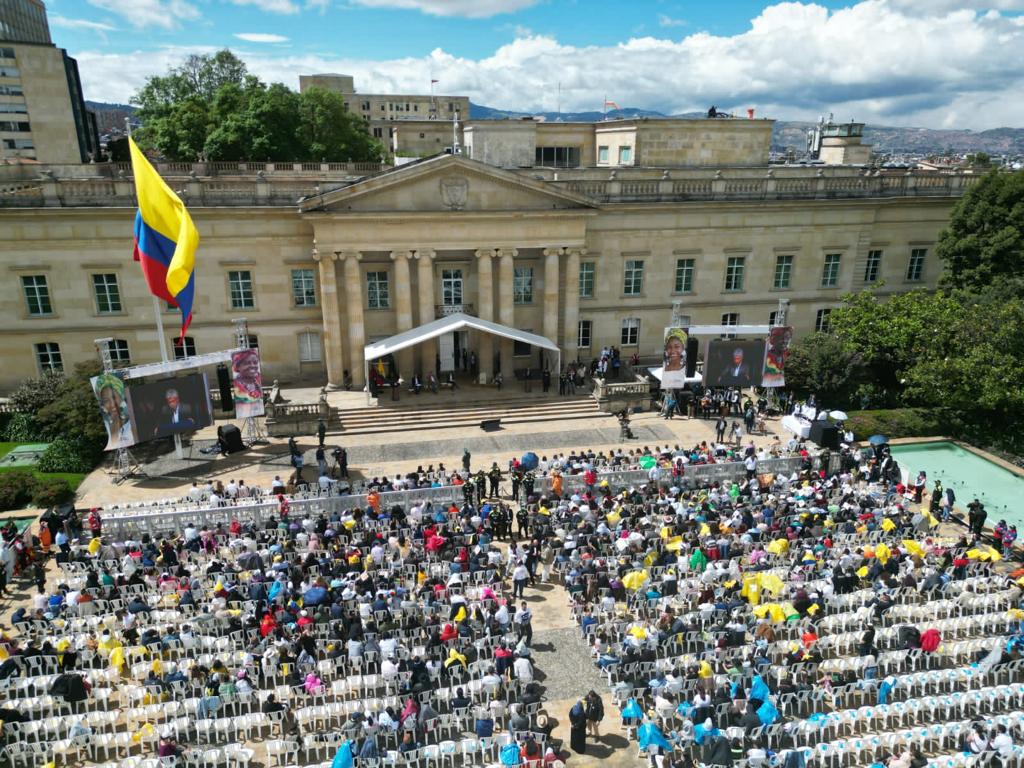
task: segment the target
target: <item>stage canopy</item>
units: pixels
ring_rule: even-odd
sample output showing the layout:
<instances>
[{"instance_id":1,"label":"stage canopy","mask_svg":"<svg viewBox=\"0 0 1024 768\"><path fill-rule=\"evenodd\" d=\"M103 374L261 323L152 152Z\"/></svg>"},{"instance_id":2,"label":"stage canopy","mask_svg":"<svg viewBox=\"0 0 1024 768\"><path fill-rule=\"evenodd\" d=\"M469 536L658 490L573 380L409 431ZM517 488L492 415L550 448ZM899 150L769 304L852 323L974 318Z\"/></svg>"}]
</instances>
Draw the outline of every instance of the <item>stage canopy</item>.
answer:
<instances>
[{"instance_id":1,"label":"stage canopy","mask_svg":"<svg viewBox=\"0 0 1024 768\"><path fill-rule=\"evenodd\" d=\"M368 361L377 359L433 338L465 328L470 328L552 351L560 355L559 346L545 337L461 313L455 313L368 345L364 349L364 359Z\"/></svg>"}]
</instances>

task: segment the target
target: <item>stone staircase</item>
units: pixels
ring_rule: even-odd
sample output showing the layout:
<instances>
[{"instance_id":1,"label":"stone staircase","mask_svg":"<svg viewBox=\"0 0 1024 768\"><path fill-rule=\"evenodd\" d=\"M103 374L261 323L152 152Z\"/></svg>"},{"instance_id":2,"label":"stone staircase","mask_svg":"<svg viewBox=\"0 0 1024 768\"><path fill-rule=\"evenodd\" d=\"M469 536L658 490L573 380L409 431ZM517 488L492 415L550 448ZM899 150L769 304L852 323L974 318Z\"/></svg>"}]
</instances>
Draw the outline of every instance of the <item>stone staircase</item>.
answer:
<instances>
[{"instance_id":1,"label":"stone staircase","mask_svg":"<svg viewBox=\"0 0 1024 768\"><path fill-rule=\"evenodd\" d=\"M547 422L558 420L581 420L603 416L593 398L588 395L547 398L532 396L501 396L497 401L460 403L451 402L451 393L442 392L436 396L429 393L403 398L402 404L338 410L337 415L341 421L340 429L333 428L328 431L345 436L430 430L442 430L466 427L478 427L482 420L500 419L502 425Z\"/></svg>"}]
</instances>

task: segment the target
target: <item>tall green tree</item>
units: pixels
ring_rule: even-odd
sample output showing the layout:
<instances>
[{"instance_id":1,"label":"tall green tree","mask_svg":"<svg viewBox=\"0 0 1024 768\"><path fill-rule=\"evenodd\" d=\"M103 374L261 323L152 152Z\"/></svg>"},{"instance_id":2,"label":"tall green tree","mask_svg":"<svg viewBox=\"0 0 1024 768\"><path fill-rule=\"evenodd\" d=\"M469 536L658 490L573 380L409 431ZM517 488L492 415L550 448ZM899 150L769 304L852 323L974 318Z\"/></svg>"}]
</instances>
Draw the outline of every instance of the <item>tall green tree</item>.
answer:
<instances>
[{"instance_id":1,"label":"tall green tree","mask_svg":"<svg viewBox=\"0 0 1024 768\"><path fill-rule=\"evenodd\" d=\"M1019 295L1024 295L1024 273L1021 268L1024 263L1024 171L1009 173L992 170L964 194L953 209L948 227L941 233L936 249L937 255L946 263L942 283L947 287L980 290L990 286L1009 287Z\"/></svg>"},{"instance_id":2,"label":"tall green tree","mask_svg":"<svg viewBox=\"0 0 1024 768\"><path fill-rule=\"evenodd\" d=\"M865 378L863 362L858 352L834 335L826 333L815 333L802 338L791 346L785 374L787 387L799 396L804 398L811 394L815 395L818 402L832 408L848 408L859 406L854 397L858 388Z\"/></svg>"},{"instance_id":3,"label":"tall green tree","mask_svg":"<svg viewBox=\"0 0 1024 768\"><path fill-rule=\"evenodd\" d=\"M347 159L377 159L384 150L380 143L368 134L365 118L346 110L343 95L314 86L300 94L298 131L301 142L307 150L309 159L314 160L330 157L343 157Z\"/></svg>"}]
</instances>

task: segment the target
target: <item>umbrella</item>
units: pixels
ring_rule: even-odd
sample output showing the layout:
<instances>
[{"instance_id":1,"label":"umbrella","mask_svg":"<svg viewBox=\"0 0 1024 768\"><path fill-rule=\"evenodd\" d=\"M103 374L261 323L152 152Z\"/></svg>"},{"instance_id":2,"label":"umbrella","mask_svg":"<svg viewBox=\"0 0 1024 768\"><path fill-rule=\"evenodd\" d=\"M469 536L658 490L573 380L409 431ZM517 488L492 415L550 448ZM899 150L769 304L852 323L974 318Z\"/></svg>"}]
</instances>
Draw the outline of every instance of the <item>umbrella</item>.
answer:
<instances>
[{"instance_id":1,"label":"umbrella","mask_svg":"<svg viewBox=\"0 0 1024 768\"><path fill-rule=\"evenodd\" d=\"M539 464L539 460L536 454L532 452L527 452L522 457L520 464L523 469L529 471L535 470Z\"/></svg>"},{"instance_id":2,"label":"umbrella","mask_svg":"<svg viewBox=\"0 0 1024 768\"><path fill-rule=\"evenodd\" d=\"M883 435L877 434L869 437L868 441L870 445L875 446L883 445L889 442L888 438Z\"/></svg>"},{"instance_id":3,"label":"umbrella","mask_svg":"<svg viewBox=\"0 0 1024 768\"><path fill-rule=\"evenodd\" d=\"M845 421L849 418L847 414L843 411L839 410L834 410L829 412L829 417L835 420L840 421Z\"/></svg>"},{"instance_id":4,"label":"umbrella","mask_svg":"<svg viewBox=\"0 0 1024 768\"><path fill-rule=\"evenodd\" d=\"M646 470L650 469L656 465L656 460L653 456L645 455L640 458L639 463L640 467Z\"/></svg>"}]
</instances>

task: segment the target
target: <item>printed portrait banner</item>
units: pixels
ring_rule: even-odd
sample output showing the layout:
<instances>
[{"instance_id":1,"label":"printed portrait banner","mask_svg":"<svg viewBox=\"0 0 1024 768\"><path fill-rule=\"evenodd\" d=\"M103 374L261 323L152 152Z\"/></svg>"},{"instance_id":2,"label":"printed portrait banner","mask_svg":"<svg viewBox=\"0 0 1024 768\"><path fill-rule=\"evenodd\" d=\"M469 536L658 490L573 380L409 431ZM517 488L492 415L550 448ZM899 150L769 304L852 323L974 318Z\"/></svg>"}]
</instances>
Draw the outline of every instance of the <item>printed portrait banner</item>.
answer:
<instances>
[{"instance_id":1,"label":"printed portrait banner","mask_svg":"<svg viewBox=\"0 0 1024 768\"><path fill-rule=\"evenodd\" d=\"M262 389L262 379L259 352L257 348L251 348L234 352L231 359L232 381L232 390L235 413L238 418L250 418L264 415L264 405Z\"/></svg>"},{"instance_id":2,"label":"printed portrait banner","mask_svg":"<svg viewBox=\"0 0 1024 768\"><path fill-rule=\"evenodd\" d=\"M762 387L785 387L785 364L789 354L789 348L793 335L793 327L785 326L779 326L770 329L766 347L765 360L762 381Z\"/></svg>"},{"instance_id":3,"label":"printed portrait banner","mask_svg":"<svg viewBox=\"0 0 1024 768\"><path fill-rule=\"evenodd\" d=\"M686 329L678 327L666 327L664 335L663 367L661 385L662 389L682 389L686 383L686 352L688 337L688 333Z\"/></svg>"},{"instance_id":4,"label":"printed portrait banner","mask_svg":"<svg viewBox=\"0 0 1024 768\"><path fill-rule=\"evenodd\" d=\"M118 371L109 371L91 378L91 384L99 405L108 438L105 450L113 450L130 447L137 442L131 410L122 373Z\"/></svg>"},{"instance_id":5,"label":"printed portrait banner","mask_svg":"<svg viewBox=\"0 0 1024 768\"><path fill-rule=\"evenodd\" d=\"M766 346L764 339L748 340L726 340L716 339L709 342L705 366L704 385L710 387L745 387L760 386Z\"/></svg>"},{"instance_id":6,"label":"printed portrait banner","mask_svg":"<svg viewBox=\"0 0 1024 768\"><path fill-rule=\"evenodd\" d=\"M128 388L128 399L136 424L136 433L140 442L194 431L213 424L206 374L192 374L177 378L169 378L144 384L134 384Z\"/></svg>"}]
</instances>

